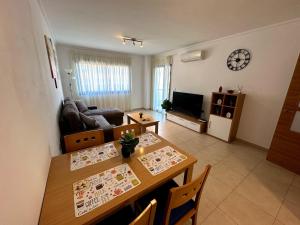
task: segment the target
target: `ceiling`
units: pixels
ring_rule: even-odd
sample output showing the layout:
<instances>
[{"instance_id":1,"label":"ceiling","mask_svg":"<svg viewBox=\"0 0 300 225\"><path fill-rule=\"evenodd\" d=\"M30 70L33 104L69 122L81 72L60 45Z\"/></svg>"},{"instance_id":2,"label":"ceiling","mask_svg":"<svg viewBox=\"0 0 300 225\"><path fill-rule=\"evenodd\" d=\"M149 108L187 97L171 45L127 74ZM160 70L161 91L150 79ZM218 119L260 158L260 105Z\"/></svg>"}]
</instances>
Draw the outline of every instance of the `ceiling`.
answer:
<instances>
[{"instance_id":1,"label":"ceiling","mask_svg":"<svg viewBox=\"0 0 300 225\"><path fill-rule=\"evenodd\" d=\"M260 27L300 17L300 0L181 0L40 0L44 9L57 42L86 47L95 48L146 55L155 54L200 42L214 39ZM123 45L119 36L130 36L144 40L144 48Z\"/></svg>"}]
</instances>

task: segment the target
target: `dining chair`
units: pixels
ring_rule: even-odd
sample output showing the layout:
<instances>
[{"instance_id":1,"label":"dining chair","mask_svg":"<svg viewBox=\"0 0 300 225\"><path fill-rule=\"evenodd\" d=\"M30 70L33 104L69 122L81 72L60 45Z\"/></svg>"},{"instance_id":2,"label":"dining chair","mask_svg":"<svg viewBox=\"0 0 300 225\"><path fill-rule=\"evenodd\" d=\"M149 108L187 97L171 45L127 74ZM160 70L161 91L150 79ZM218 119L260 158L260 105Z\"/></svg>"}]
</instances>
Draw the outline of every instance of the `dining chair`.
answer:
<instances>
[{"instance_id":1,"label":"dining chair","mask_svg":"<svg viewBox=\"0 0 300 225\"><path fill-rule=\"evenodd\" d=\"M94 146L103 144L104 142L104 135L103 130L89 130L91 131L86 131L68 135L64 136L65 148L67 153Z\"/></svg>"},{"instance_id":2,"label":"dining chair","mask_svg":"<svg viewBox=\"0 0 300 225\"><path fill-rule=\"evenodd\" d=\"M135 136L136 134L136 136L141 134L141 128L139 124L134 123L134 124L123 125L119 126L113 128L113 132L114 140L119 140L123 134L128 133L134 133Z\"/></svg>"},{"instance_id":3,"label":"dining chair","mask_svg":"<svg viewBox=\"0 0 300 225\"><path fill-rule=\"evenodd\" d=\"M183 224L190 219L192 219L192 225L197 225L197 218L198 210L201 194L203 190L207 177L211 168L211 165L207 165L201 175L193 181L186 184L182 186L178 186L178 185L173 179L163 185L154 190L154 191L138 200L136 204L138 208L143 208L147 205L150 200L155 198L157 201L157 207L154 225L179 225Z\"/></svg>"},{"instance_id":4,"label":"dining chair","mask_svg":"<svg viewBox=\"0 0 300 225\"><path fill-rule=\"evenodd\" d=\"M154 223L154 219L156 211L157 202L154 198L150 203L136 219L128 225L153 225Z\"/></svg>"},{"instance_id":5,"label":"dining chair","mask_svg":"<svg viewBox=\"0 0 300 225\"><path fill-rule=\"evenodd\" d=\"M192 218L192 225L197 225L197 217L199 204L201 195L207 178L211 168L211 165L207 165L201 175L193 181L180 187L175 187L170 189L166 206L167 206L165 212L163 219L163 223L161 224L168 225L178 225L183 224L191 218ZM195 197L195 200L192 199Z\"/></svg>"}]
</instances>

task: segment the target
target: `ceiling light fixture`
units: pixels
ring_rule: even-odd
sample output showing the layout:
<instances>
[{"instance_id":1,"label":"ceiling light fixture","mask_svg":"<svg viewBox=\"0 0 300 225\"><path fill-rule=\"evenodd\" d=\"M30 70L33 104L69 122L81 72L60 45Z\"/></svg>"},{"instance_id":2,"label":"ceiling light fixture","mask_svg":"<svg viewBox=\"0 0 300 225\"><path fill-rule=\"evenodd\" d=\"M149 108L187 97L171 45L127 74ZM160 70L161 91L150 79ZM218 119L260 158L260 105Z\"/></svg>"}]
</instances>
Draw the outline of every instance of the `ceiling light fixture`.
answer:
<instances>
[{"instance_id":1,"label":"ceiling light fixture","mask_svg":"<svg viewBox=\"0 0 300 225\"><path fill-rule=\"evenodd\" d=\"M125 45L127 42L132 43L133 47L134 45L135 47L137 42L142 49L143 46L143 41L141 40L135 39L137 38L127 37L122 37L122 43Z\"/></svg>"}]
</instances>

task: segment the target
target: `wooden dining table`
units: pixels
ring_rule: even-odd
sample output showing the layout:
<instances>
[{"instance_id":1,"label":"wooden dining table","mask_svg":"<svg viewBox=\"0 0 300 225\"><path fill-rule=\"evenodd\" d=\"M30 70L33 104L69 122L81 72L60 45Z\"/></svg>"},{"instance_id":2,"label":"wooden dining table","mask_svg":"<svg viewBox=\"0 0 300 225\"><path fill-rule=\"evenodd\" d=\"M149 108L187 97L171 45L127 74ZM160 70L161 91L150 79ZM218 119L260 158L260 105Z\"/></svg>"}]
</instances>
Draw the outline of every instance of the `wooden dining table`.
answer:
<instances>
[{"instance_id":1,"label":"wooden dining table","mask_svg":"<svg viewBox=\"0 0 300 225\"><path fill-rule=\"evenodd\" d=\"M128 158L122 158L121 152L119 156L73 171L70 170L70 158L72 153L57 156L52 158L40 216L39 225L71 225L93 224L101 220L127 205L131 204L138 199L166 182L184 172L184 184L192 180L193 166L197 162L196 158L154 133L151 133L162 140L160 142L144 148L140 148ZM142 183L131 190L115 198L87 213L79 217L75 217L74 208L74 204L73 183L112 168L125 163L127 163ZM157 175L153 176L138 159L139 156L161 149L166 146L170 146L187 157L185 160ZM114 144L118 151L120 152L121 146L117 140Z\"/></svg>"}]
</instances>

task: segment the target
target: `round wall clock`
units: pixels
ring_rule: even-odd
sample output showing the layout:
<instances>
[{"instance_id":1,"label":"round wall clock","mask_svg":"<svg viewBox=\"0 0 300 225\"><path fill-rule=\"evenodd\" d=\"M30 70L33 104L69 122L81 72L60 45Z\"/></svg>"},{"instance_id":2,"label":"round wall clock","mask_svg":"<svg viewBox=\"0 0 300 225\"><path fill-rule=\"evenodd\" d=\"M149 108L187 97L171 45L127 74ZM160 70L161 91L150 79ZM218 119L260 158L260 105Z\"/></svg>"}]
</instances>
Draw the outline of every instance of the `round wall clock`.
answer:
<instances>
[{"instance_id":1,"label":"round wall clock","mask_svg":"<svg viewBox=\"0 0 300 225\"><path fill-rule=\"evenodd\" d=\"M229 69L234 71L238 71L245 68L249 63L250 61L250 54L248 50L242 49L238 49L234 51L229 55L229 56L227 60L227 65Z\"/></svg>"}]
</instances>

